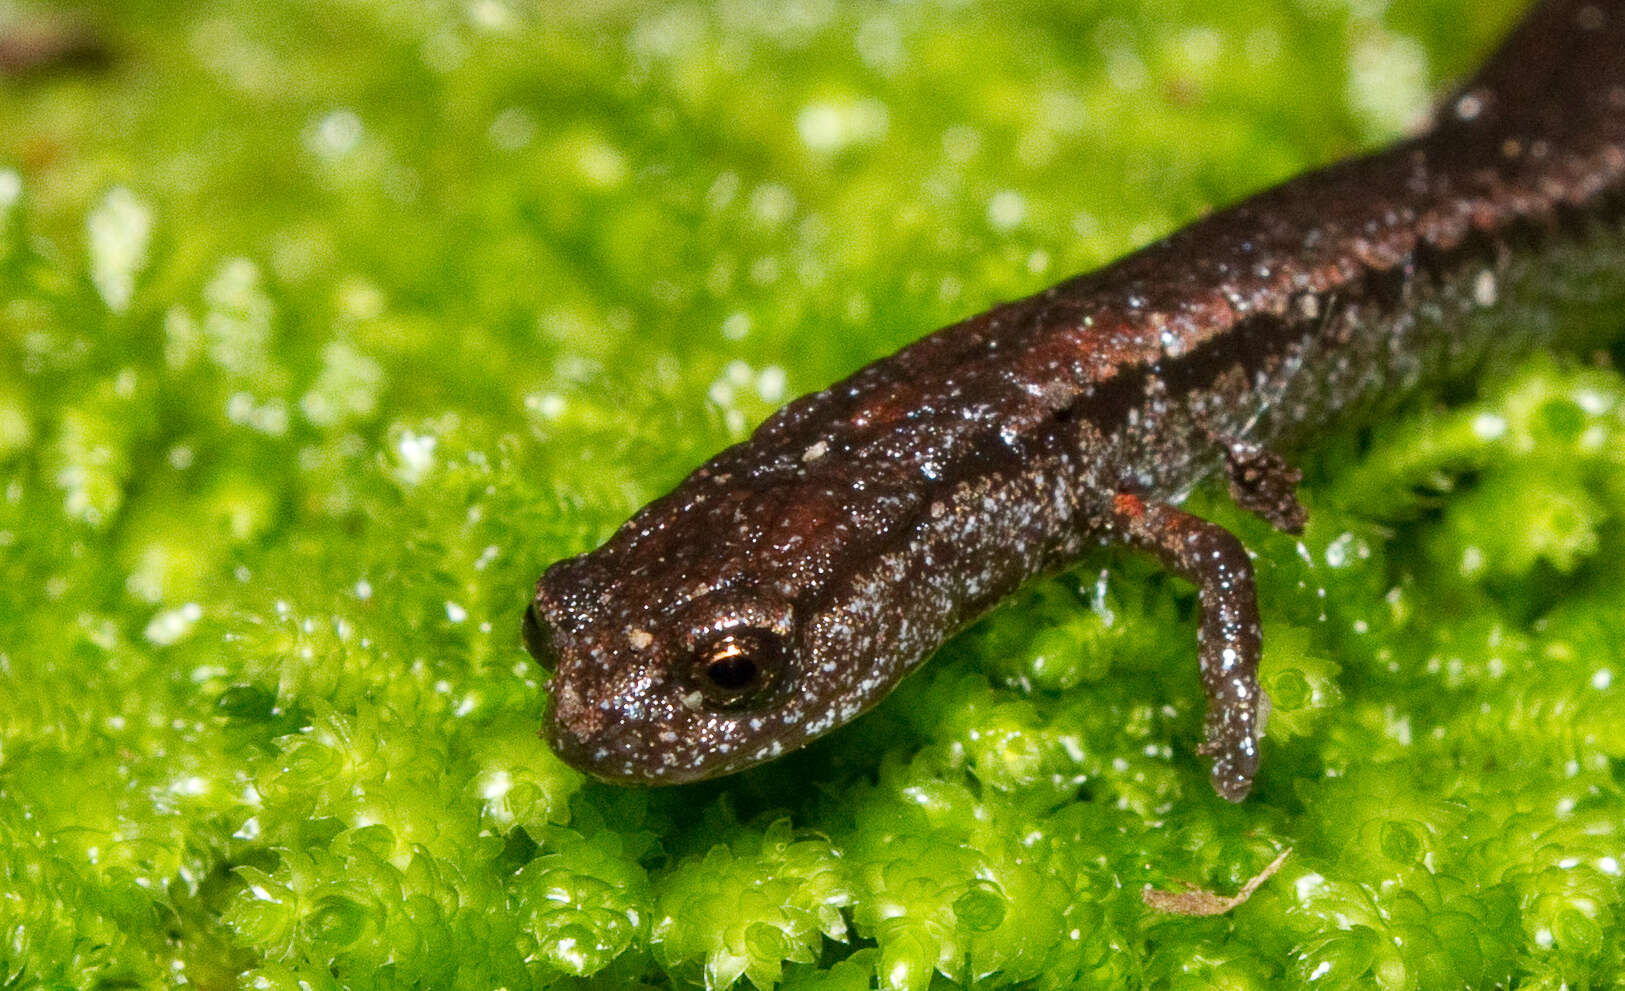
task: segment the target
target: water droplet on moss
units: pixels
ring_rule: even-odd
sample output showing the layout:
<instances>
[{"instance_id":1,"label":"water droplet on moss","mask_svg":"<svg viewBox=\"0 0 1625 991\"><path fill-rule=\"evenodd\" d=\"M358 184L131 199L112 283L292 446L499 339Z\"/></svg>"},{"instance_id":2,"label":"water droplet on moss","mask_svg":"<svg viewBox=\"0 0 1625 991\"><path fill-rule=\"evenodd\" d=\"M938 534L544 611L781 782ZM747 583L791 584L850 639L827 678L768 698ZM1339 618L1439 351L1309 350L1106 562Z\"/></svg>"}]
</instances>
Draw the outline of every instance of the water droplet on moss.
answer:
<instances>
[{"instance_id":1,"label":"water droplet on moss","mask_svg":"<svg viewBox=\"0 0 1625 991\"><path fill-rule=\"evenodd\" d=\"M1002 924L1007 914L1006 900L988 883L984 882L973 886L955 899L952 906L957 925L961 930L972 933L992 932Z\"/></svg>"},{"instance_id":2,"label":"water droplet on moss","mask_svg":"<svg viewBox=\"0 0 1625 991\"><path fill-rule=\"evenodd\" d=\"M363 907L347 897L332 895L320 899L318 906L306 921L314 941L326 943L340 947L353 943L362 935L367 923L367 913Z\"/></svg>"},{"instance_id":3,"label":"water droplet on moss","mask_svg":"<svg viewBox=\"0 0 1625 991\"><path fill-rule=\"evenodd\" d=\"M1300 709L1309 704L1312 696L1312 689L1308 680L1301 671L1294 669L1281 672L1269 684L1269 694L1273 708L1283 711L1292 711Z\"/></svg>"},{"instance_id":4,"label":"water droplet on moss","mask_svg":"<svg viewBox=\"0 0 1625 991\"><path fill-rule=\"evenodd\" d=\"M1378 840L1379 846L1385 856L1396 863L1410 865L1420 861L1425 848L1425 844L1419 827L1415 824L1403 821L1387 821L1380 826Z\"/></svg>"}]
</instances>

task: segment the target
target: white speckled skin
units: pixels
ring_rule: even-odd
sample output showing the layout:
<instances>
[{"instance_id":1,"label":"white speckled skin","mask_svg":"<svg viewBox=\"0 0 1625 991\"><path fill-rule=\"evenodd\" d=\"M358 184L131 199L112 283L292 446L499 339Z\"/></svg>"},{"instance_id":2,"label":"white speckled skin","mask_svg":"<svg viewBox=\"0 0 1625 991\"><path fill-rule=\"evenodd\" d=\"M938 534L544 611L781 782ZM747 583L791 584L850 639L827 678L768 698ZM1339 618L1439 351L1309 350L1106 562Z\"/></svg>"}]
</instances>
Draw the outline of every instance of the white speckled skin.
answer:
<instances>
[{"instance_id":1,"label":"white speckled skin","mask_svg":"<svg viewBox=\"0 0 1625 991\"><path fill-rule=\"evenodd\" d=\"M1554 290L1575 267L1591 273L1593 290L1625 299L1620 221L1625 190L1625 0L1542 3L1480 76L1449 101L1433 131L1382 152L1311 173L1203 220L1113 265L941 330L821 392L795 401L633 518L602 548L552 566L539 582L525 632L532 651L557 667L547 736L564 759L598 776L622 782L677 783L738 771L801 745L867 710L950 635L1031 577L1062 568L1099 542L1126 542L1150 551L1198 586L1204 611L1201 648L1215 789L1231 800L1247 794L1257 762L1258 634L1250 567L1236 538L1173 507L1191 487L1226 462L1241 503L1287 529L1302 522L1285 468L1261 448L1302 443L1331 420L1370 407L1425 378L1453 372L1550 335ZM718 703L702 662L733 631L763 645L747 700Z\"/></svg>"}]
</instances>

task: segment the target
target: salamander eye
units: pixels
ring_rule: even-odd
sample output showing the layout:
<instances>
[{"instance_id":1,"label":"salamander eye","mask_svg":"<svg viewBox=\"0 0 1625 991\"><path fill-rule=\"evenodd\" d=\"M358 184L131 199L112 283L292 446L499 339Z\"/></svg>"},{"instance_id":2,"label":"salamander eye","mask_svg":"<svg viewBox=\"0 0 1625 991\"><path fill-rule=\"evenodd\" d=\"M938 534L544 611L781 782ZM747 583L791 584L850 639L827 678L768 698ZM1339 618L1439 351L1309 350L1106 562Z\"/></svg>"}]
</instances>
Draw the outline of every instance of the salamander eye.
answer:
<instances>
[{"instance_id":1,"label":"salamander eye","mask_svg":"<svg viewBox=\"0 0 1625 991\"><path fill-rule=\"evenodd\" d=\"M557 667L557 652L553 644L551 629L537 614L536 606L533 602L525 612L522 627L523 642L527 650L542 667L551 672Z\"/></svg>"},{"instance_id":2,"label":"salamander eye","mask_svg":"<svg viewBox=\"0 0 1625 991\"><path fill-rule=\"evenodd\" d=\"M753 628L728 631L705 644L694 653L692 674L693 682L707 702L713 707L727 709L749 708L760 704L770 696L781 679L785 657L782 638L771 631Z\"/></svg>"}]
</instances>

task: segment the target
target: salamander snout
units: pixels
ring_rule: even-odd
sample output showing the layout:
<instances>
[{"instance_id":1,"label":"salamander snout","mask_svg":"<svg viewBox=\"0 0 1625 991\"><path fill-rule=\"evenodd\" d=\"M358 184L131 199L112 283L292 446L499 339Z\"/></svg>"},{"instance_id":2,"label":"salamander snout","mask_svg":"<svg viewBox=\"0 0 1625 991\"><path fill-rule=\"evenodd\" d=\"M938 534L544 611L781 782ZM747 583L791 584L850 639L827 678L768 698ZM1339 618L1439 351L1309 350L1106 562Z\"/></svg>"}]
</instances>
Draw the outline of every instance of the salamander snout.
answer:
<instances>
[{"instance_id":1,"label":"salamander snout","mask_svg":"<svg viewBox=\"0 0 1625 991\"><path fill-rule=\"evenodd\" d=\"M551 628L538 616L537 605L533 602L525 611L522 626L522 637L526 649L539 665L550 672L556 669L558 661L556 650L553 641Z\"/></svg>"}]
</instances>

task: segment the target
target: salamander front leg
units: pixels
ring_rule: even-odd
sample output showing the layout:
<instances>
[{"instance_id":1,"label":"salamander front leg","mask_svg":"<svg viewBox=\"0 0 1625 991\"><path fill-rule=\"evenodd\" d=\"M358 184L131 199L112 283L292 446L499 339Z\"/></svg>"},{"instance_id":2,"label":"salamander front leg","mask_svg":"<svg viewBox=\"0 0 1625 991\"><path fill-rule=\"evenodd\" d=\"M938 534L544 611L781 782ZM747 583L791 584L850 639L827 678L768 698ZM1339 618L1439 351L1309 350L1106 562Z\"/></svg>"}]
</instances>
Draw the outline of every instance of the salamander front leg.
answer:
<instances>
[{"instance_id":1,"label":"salamander front leg","mask_svg":"<svg viewBox=\"0 0 1625 991\"><path fill-rule=\"evenodd\" d=\"M1201 676L1208 701L1204 742L1197 751L1214 759L1210 779L1219 796L1237 803L1249 793L1258 765L1259 707L1264 695L1256 677L1262 642L1253 570L1249 556L1238 538L1222 527L1163 503L1147 503L1132 494L1117 494L1107 519L1114 533L1126 544L1152 552L1168 569L1197 586L1201 612L1199 642Z\"/></svg>"}]
</instances>

